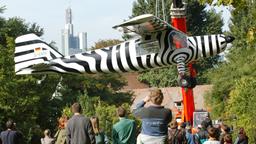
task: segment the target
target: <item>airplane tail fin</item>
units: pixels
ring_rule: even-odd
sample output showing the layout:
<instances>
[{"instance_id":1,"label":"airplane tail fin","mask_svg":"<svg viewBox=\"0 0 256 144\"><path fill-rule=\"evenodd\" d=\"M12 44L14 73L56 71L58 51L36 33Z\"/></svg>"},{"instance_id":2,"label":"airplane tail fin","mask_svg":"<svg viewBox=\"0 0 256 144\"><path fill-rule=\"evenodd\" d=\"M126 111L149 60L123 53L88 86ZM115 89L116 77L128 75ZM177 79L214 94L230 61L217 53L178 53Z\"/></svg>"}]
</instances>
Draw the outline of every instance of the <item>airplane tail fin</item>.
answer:
<instances>
[{"instance_id":1,"label":"airplane tail fin","mask_svg":"<svg viewBox=\"0 0 256 144\"><path fill-rule=\"evenodd\" d=\"M41 64L46 64L47 66L48 61L54 59L61 57L63 57L63 55L43 41L36 35L34 34L27 34L17 37L15 40L15 46L16 44L15 51L15 55L14 59L15 63L15 73L18 74L31 74L33 71L33 66L35 66Z\"/></svg>"}]
</instances>

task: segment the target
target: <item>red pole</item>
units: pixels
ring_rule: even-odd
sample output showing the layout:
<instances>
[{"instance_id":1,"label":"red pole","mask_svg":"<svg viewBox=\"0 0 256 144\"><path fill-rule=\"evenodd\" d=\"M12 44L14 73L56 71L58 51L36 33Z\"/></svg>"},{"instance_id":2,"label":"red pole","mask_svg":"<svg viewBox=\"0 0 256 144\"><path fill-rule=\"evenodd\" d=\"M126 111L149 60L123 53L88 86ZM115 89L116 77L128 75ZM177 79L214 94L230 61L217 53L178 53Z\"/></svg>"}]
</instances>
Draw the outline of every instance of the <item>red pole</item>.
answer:
<instances>
[{"instance_id":1,"label":"red pole","mask_svg":"<svg viewBox=\"0 0 256 144\"><path fill-rule=\"evenodd\" d=\"M171 10L171 16L172 14L171 22L174 27L185 33L187 33L186 20L185 10L185 6L181 4L181 0L174 0L173 3L174 4ZM183 107L183 115L182 120L185 122L190 122L190 124L193 124L193 113L195 110L193 92L193 88L183 88L182 86L181 91L182 89ZM196 72L191 63L188 66L189 72L191 77L196 77ZM180 5L181 7L177 6Z\"/></svg>"}]
</instances>

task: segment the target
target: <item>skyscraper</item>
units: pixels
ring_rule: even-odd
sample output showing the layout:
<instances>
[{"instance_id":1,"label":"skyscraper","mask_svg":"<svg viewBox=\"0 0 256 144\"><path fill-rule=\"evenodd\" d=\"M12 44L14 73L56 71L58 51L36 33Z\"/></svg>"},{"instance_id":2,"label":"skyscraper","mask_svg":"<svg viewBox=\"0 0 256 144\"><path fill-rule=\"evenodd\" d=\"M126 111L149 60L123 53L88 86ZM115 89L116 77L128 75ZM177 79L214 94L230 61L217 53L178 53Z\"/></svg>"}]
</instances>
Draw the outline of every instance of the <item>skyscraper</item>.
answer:
<instances>
[{"instance_id":1,"label":"skyscraper","mask_svg":"<svg viewBox=\"0 0 256 144\"><path fill-rule=\"evenodd\" d=\"M87 34L86 32L82 32L77 35L79 36L75 36L74 33L72 21L72 11L70 7L67 10L66 8L65 21L65 26L63 30L62 28L61 35L62 46L59 50L62 54L66 56L68 55L72 55L77 53L81 53L83 51L87 50Z\"/></svg>"}]
</instances>

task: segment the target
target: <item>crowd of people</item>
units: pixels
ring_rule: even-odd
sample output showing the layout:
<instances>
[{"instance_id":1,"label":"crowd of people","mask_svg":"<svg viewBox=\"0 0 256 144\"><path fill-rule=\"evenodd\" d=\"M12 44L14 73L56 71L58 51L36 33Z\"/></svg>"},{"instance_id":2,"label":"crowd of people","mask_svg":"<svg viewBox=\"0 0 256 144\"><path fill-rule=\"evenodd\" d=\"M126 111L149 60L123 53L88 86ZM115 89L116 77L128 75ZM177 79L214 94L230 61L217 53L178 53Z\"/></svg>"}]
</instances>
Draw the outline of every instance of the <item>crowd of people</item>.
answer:
<instances>
[{"instance_id":1,"label":"crowd of people","mask_svg":"<svg viewBox=\"0 0 256 144\"><path fill-rule=\"evenodd\" d=\"M182 123L180 125L174 120L172 120L172 113L170 109L165 108L161 105L163 101L163 92L159 89L153 89L150 94L137 104L135 109L132 111L134 116L142 121L140 130L134 120L127 118L127 111L121 106L117 108L117 116L119 117L119 121L113 125L111 142L114 144L248 144L248 138L243 128L241 128L236 139L232 141L231 130L226 124L222 124L217 127L212 125L211 120L207 119L202 122L198 127L197 131L193 132L190 124ZM31 141L31 144L109 144L110 140L104 132L105 131L99 127L99 118L95 116L90 118L82 115L82 106L78 103L74 103L71 108L73 115L69 120L67 116L62 116L58 121L58 129L53 138L51 132L48 128L44 132L44 137L37 140ZM2 144L23 144L21 132L17 131L15 123L9 119L6 123L7 130L1 132L0 138Z\"/></svg>"}]
</instances>

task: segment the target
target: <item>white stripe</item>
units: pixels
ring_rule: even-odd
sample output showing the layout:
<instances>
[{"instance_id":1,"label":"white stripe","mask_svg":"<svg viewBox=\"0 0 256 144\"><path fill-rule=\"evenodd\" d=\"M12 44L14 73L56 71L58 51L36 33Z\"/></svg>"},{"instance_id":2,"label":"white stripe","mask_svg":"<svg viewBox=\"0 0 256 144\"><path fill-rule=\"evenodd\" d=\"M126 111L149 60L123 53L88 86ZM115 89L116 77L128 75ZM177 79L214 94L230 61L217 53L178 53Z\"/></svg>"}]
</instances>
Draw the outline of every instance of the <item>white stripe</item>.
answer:
<instances>
[{"instance_id":1,"label":"white stripe","mask_svg":"<svg viewBox=\"0 0 256 144\"><path fill-rule=\"evenodd\" d=\"M207 35L205 36L204 37L204 41L205 49L206 57L210 57L210 53L209 40Z\"/></svg>"},{"instance_id":2,"label":"white stripe","mask_svg":"<svg viewBox=\"0 0 256 144\"><path fill-rule=\"evenodd\" d=\"M81 54L76 54L75 57L79 60L87 62L89 66L90 71L94 73L97 72L96 67L96 63L95 58L89 57L90 56L85 56Z\"/></svg>"},{"instance_id":3,"label":"white stripe","mask_svg":"<svg viewBox=\"0 0 256 144\"><path fill-rule=\"evenodd\" d=\"M44 63L44 60L42 59L35 59L37 60L33 60L20 63L19 64L15 64L15 72L19 71L21 69L29 67L27 66L35 65L40 63Z\"/></svg>"},{"instance_id":4,"label":"white stripe","mask_svg":"<svg viewBox=\"0 0 256 144\"><path fill-rule=\"evenodd\" d=\"M154 58L156 54L154 53L152 53L150 59L150 63L153 68L156 68L157 66L155 62L154 63Z\"/></svg>"},{"instance_id":5,"label":"white stripe","mask_svg":"<svg viewBox=\"0 0 256 144\"><path fill-rule=\"evenodd\" d=\"M101 56L101 58L100 67L103 72L109 72L109 70L107 66L107 58L108 54L100 49L98 49L94 51Z\"/></svg>"},{"instance_id":6,"label":"white stripe","mask_svg":"<svg viewBox=\"0 0 256 144\"><path fill-rule=\"evenodd\" d=\"M129 48L130 58L133 66L139 70L144 70L140 67L139 67L137 59L136 48L135 40L131 40L129 46Z\"/></svg>"},{"instance_id":7,"label":"white stripe","mask_svg":"<svg viewBox=\"0 0 256 144\"><path fill-rule=\"evenodd\" d=\"M34 51L33 53L31 53L19 56L15 57L14 58L15 63L27 60L37 58L43 57L47 57L47 60L51 60L52 58L51 59L49 52L47 55L39 56L40 57L35 56L35 55Z\"/></svg>"},{"instance_id":8,"label":"white stripe","mask_svg":"<svg viewBox=\"0 0 256 144\"><path fill-rule=\"evenodd\" d=\"M113 46L111 59L112 63L113 69L118 72L122 72L119 68L117 62L117 56L116 55L118 52L116 48L116 46Z\"/></svg>"},{"instance_id":9,"label":"white stripe","mask_svg":"<svg viewBox=\"0 0 256 144\"><path fill-rule=\"evenodd\" d=\"M217 46L216 39L215 35L211 35L211 44L212 42L213 55L216 55L217 53Z\"/></svg>"},{"instance_id":10,"label":"white stripe","mask_svg":"<svg viewBox=\"0 0 256 144\"><path fill-rule=\"evenodd\" d=\"M168 65L167 61L168 55L171 51L173 49L168 48L163 57L164 63Z\"/></svg>"},{"instance_id":11,"label":"white stripe","mask_svg":"<svg viewBox=\"0 0 256 144\"><path fill-rule=\"evenodd\" d=\"M196 36L198 48L198 59L201 57L203 57L202 52L202 48L201 37L200 36Z\"/></svg>"},{"instance_id":12,"label":"white stripe","mask_svg":"<svg viewBox=\"0 0 256 144\"><path fill-rule=\"evenodd\" d=\"M131 71L131 70L127 62L127 59L125 53L125 43L127 42L125 42L121 44L120 51L121 62L125 70L130 71Z\"/></svg>"},{"instance_id":13,"label":"white stripe","mask_svg":"<svg viewBox=\"0 0 256 144\"><path fill-rule=\"evenodd\" d=\"M197 47L196 41L195 41L194 37L188 37L188 39L190 39L188 40L190 48L192 48L193 51L194 52L194 55L192 56L194 61L196 57L196 54L198 53L198 51L196 47ZM190 41L189 40L190 40Z\"/></svg>"},{"instance_id":14,"label":"white stripe","mask_svg":"<svg viewBox=\"0 0 256 144\"><path fill-rule=\"evenodd\" d=\"M30 74L32 73L33 69L29 68L27 68L21 71L16 73L16 75Z\"/></svg>"},{"instance_id":15,"label":"white stripe","mask_svg":"<svg viewBox=\"0 0 256 144\"><path fill-rule=\"evenodd\" d=\"M59 72L66 73L68 72L60 68L55 66L51 66L50 69L51 70L55 70Z\"/></svg>"},{"instance_id":16,"label":"white stripe","mask_svg":"<svg viewBox=\"0 0 256 144\"><path fill-rule=\"evenodd\" d=\"M148 55L143 55L141 56L142 64L146 69L149 69L149 67L148 67L146 62L147 56Z\"/></svg>"},{"instance_id":17,"label":"white stripe","mask_svg":"<svg viewBox=\"0 0 256 144\"><path fill-rule=\"evenodd\" d=\"M30 34L28 34L20 36L15 39L15 43L26 42L26 41L37 40L41 40L40 37L39 37L36 35L32 33Z\"/></svg>"},{"instance_id":18,"label":"white stripe","mask_svg":"<svg viewBox=\"0 0 256 144\"><path fill-rule=\"evenodd\" d=\"M15 48L15 53L24 52L24 51L33 50L36 48L40 48L38 47L42 48L43 48L43 47L42 43L36 43L38 44L33 44L20 46Z\"/></svg>"}]
</instances>

